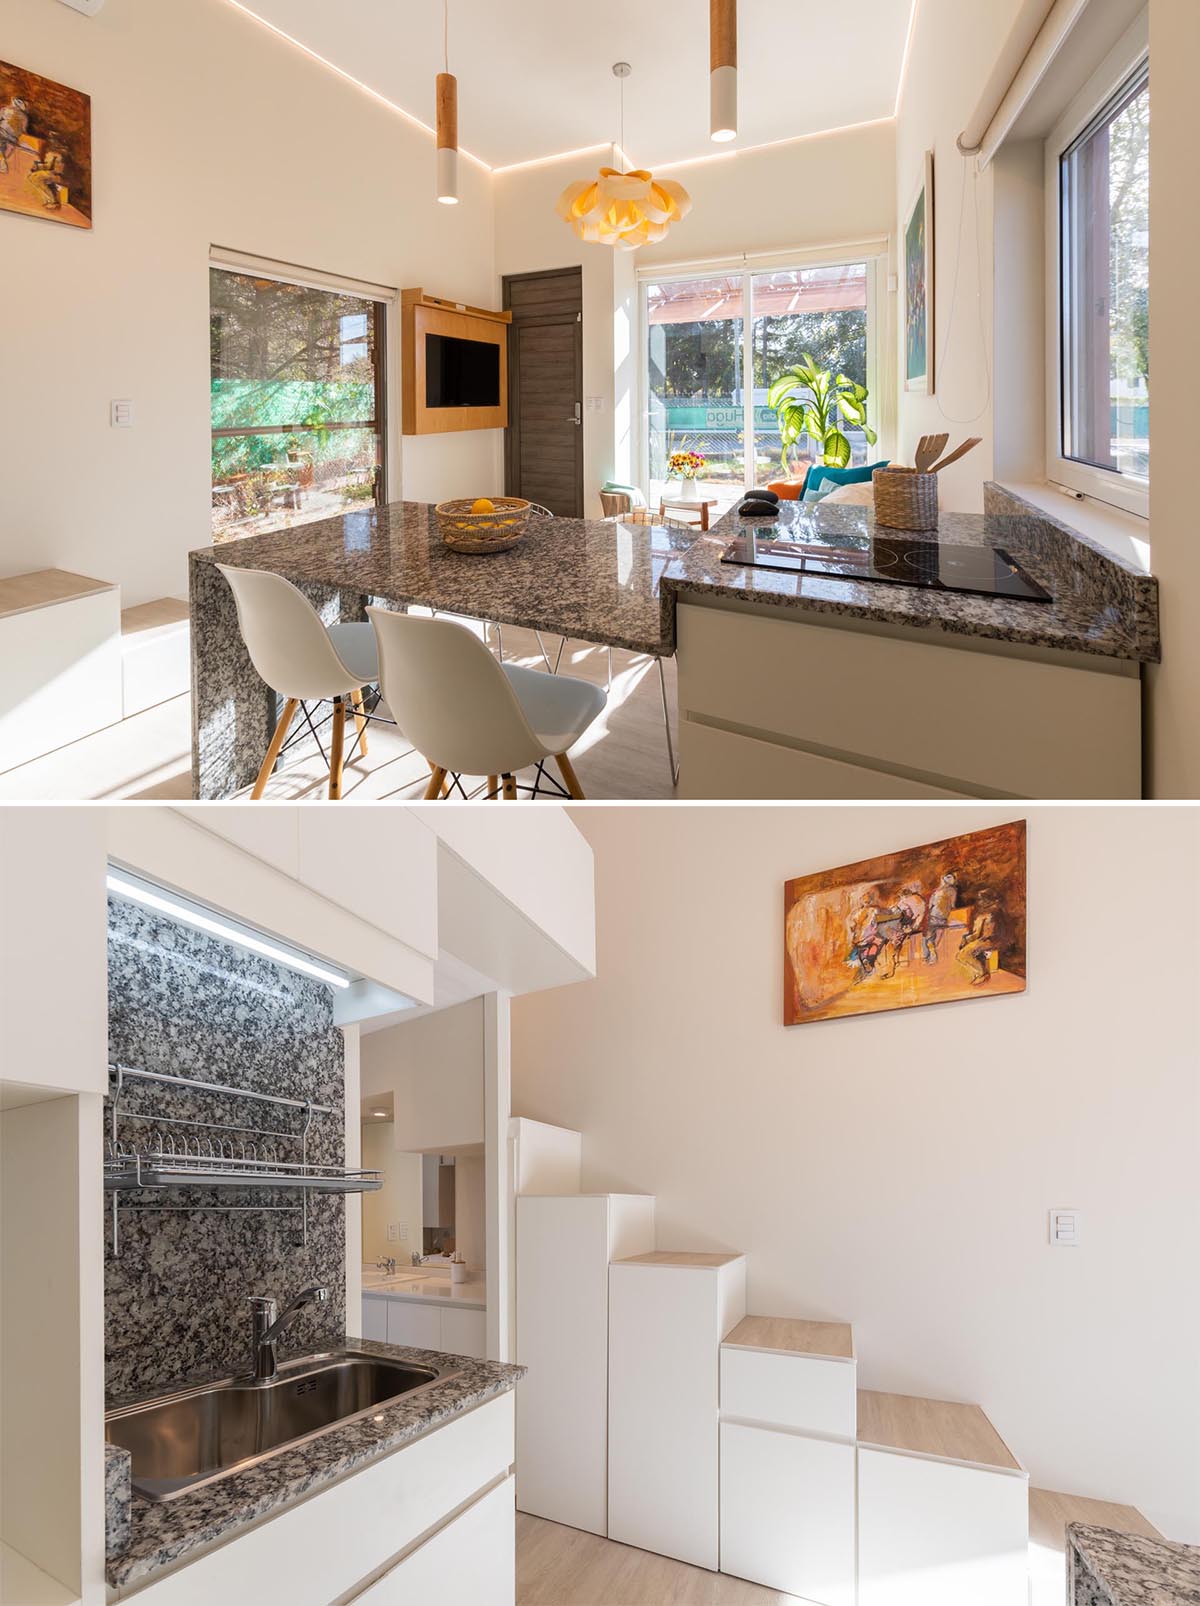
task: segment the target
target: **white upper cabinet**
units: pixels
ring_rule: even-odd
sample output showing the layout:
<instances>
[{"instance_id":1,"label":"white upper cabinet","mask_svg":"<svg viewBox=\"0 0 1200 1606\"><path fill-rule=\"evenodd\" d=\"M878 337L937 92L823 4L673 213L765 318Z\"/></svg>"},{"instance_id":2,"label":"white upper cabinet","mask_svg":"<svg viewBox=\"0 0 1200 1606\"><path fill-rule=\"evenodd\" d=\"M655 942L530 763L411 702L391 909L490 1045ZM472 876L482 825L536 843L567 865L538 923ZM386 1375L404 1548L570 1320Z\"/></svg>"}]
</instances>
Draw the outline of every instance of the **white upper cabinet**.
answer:
<instances>
[{"instance_id":1,"label":"white upper cabinet","mask_svg":"<svg viewBox=\"0 0 1200 1606\"><path fill-rule=\"evenodd\" d=\"M397 808L353 808L299 808L299 879L303 884L433 960L438 954L437 838L411 811Z\"/></svg>"},{"instance_id":2,"label":"white upper cabinet","mask_svg":"<svg viewBox=\"0 0 1200 1606\"><path fill-rule=\"evenodd\" d=\"M179 812L195 824L294 878L299 878L299 808L263 807L256 803L230 804L215 808L207 805L179 808Z\"/></svg>"},{"instance_id":3,"label":"white upper cabinet","mask_svg":"<svg viewBox=\"0 0 1200 1606\"><path fill-rule=\"evenodd\" d=\"M104 810L8 808L0 811L0 1070L0 1081L65 1092L105 1092L107 1085L105 821Z\"/></svg>"}]
</instances>

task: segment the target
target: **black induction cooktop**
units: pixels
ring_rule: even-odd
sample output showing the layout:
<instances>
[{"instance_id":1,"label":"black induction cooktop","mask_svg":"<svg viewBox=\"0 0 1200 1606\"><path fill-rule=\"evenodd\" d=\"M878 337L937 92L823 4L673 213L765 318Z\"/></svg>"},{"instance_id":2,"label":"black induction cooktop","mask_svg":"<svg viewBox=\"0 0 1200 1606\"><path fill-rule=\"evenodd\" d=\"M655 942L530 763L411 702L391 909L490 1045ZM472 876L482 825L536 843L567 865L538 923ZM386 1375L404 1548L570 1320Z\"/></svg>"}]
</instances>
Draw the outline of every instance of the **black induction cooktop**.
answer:
<instances>
[{"instance_id":1,"label":"black induction cooktop","mask_svg":"<svg viewBox=\"0 0 1200 1606\"><path fill-rule=\"evenodd\" d=\"M901 534L801 531L775 524L743 528L743 533L726 548L721 562L776 570L818 578L839 578L913 586L938 591L1046 602L1053 600L1003 549L918 539Z\"/></svg>"}]
</instances>

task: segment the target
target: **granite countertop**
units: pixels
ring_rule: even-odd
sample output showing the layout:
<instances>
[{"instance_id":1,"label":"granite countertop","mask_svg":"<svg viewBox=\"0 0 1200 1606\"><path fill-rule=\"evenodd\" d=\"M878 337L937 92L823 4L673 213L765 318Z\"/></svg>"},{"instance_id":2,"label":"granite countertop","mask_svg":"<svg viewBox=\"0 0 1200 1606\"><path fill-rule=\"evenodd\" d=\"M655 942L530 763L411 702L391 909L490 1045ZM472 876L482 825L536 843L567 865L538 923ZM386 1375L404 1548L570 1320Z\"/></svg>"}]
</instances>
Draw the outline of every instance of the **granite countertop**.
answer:
<instances>
[{"instance_id":1,"label":"granite countertop","mask_svg":"<svg viewBox=\"0 0 1200 1606\"><path fill-rule=\"evenodd\" d=\"M663 597L686 599L689 594L735 597L743 601L810 615L844 615L883 623L1142 662L1159 660L1157 581L1000 487L988 485L983 516L942 512L936 539L943 543L1001 546L1053 597L1051 603L971 596L876 582L802 576L767 569L723 564L720 556L734 535L770 521L741 521L732 511L667 567L662 582ZM779 523L794 529L872 535L875 521L867 508L805 504L782 503Z\"/></svg>"},{"instance_id":2,"label":"granite countertop","mask_svg":"<svg viewBox=\"0 0 1200 1606\"><path fill-rule=\"evenodd\" d=\"M381 1408L377 1413L331 1430L307 1442L278 1453L240 1473L195 1489L166 1502L152 1502L133 1495L127 1547L107 1558L107 1583L116 1590L143 1584L160 1572L272 1515L473 1408L512 1389L525 1372L524 1367L426 1351L362 1339L348 1339L346 1350L411 1362L458 1375Z\"/></svg>"},{"instance_id":3,"label":"granite countertop","mask_svg":"<svg viewBox=\"0 0 1200 1606\"><path fill-rule=\"evenodd\" d=\"M452 1283L448 1276L411 1274L403 1272L389 1275L374 1271L362 1275L362 1294L429 1304L443 1304L469 1308L486 1309L486 1283L482 1280L474 1279L458 1284Z\"/></svg>"},{"instance_id":4,"label":"granite countertop","mask_svg":"<svg viewBox=\"0 0 1200 1606\"><path fill-rule=\"evenodd\" d=\"M984 516L943 513L937 538L944 542L1004 546L1051 595L1052 604L964 595L870 582L796 575L721 562L722 553L742 523L729 512L707 533L679 526L568 519L530 519L523 542L507 552L478 557L454 553L443 545L431 505L399 502L192 552L192 560L265 568L304 583L595 641L658 657L674 654L676 600L698 595L772 607L803 616L840 615L888 624L1142 662L1159 660L1157 581L999 486L987 486ZM870 534L873 520L865 508L782 503L780 522L827 531Z\"/></svg>"},{"instance_id":5,"label":"granite countertop","mask_svg":"<svg viewBox=\"0 0 1200 1606\"><path fill-rule=\"evenodd\" d=\"M1070 1575L1070 1599L1073 1606L1193 1606L1200 1601L1200 1548L1122 1533L1100 1526L1072 1523L1067 1528Z\"/></svg>"}]
</instances>

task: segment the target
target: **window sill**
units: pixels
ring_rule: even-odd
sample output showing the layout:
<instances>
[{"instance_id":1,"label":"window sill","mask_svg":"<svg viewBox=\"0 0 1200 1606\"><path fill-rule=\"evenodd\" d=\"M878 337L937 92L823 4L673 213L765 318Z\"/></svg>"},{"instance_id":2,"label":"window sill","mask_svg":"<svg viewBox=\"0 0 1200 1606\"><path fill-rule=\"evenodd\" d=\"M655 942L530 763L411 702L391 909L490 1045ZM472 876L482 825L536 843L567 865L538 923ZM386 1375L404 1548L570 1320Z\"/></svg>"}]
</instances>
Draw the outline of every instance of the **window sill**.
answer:
<instances>
[{"instance_id":1,"label":"window sill","mask_svg":"<svg viewBox=\"0 0 1200 1606\"><path fill-rule=\"evenodd\" d=\"M1125 563L1147 574L1151 573L1150 521L1088 497L1078 500L1047 482L1000 481L1003 487L1088 537Z\"/></svg>"}]
</instances>

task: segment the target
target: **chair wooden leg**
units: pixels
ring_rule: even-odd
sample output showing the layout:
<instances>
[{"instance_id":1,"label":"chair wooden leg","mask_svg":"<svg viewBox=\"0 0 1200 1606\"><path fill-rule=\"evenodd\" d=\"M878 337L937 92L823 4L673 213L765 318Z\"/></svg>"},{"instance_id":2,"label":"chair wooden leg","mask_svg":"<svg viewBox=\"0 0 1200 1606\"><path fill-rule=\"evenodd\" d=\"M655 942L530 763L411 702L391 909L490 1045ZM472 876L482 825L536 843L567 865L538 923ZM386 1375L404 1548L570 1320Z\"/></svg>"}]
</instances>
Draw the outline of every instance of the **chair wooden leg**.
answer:
<instances>
[{"instance_id":1,"label":"chair wooden leg","mask_svg":"<svg viewBox=\"0 0 1200 1606\"><path fill-rule=\"evenodd\" d=\"M503 796L505 800L517 800L518 795L515 778L511 773L506 773L503 777Z\"/></svg>"},{"instance_id":2,"label":"chair wooden leg","mask_svg":"<svg viewBox=\"0 0 1200 1606\"><path fill-rule=\"evenodd\" d=\"M252 800L259 800L262 796L287 734L288 729L298 707L298 699L288 699L278 720L265 757L251 794Z\"/></svg>"},{"instance_id":3,"label":"chair wooden leg","mask_svg":"<svg viewBox=\"0 0 1200 1606\"><path fill-rule=\"evenodd\" d=\"M424 800L439 800L442 796L446 773L445 768L434 766L431 770L430 780L424 795Z\"/></svg>"},{"instance_id":4,"label":"chair wooden leg","mask_svg":"<svg viewBox=\"0 0 1200 1606\"><path fill-rule=\"evenodd\" d=\"M364 703L362 687L358 687L351 694L351 702L353 709L360 756L366 757L368 752L367 737L367 722L364 712Z\"/></svg>"},{"instance_id":5,"label":"chair wooden leg","mask_svg":"<svg viewBox=\"0 0 1200 1606\"><path fill-rule=\"evenodd\" d=\"M578 800L587 800L567 753L556 754L556 762L569 792L571 797Z\"/></svg>"},{"instance_id":6,"label":"chair wooden leg","mask_svg":"<svg viewBox=\"0 0 1200 1606\"><path fill-rule=\"evenodd\" d=\"M339 800L342 795L342 788L344 753L345 718L345 700L341 697L334 698L330 751L330 763L328 796L330 800Z\"/></svg>"},{"instance_id":7,"label":"chair wooden leg","mask_svg":"<svg viewBox=\"0 0 1200 1606\"><path fill-rule=\"evenodd\" d=\"M487 778L487 800L498 800L499 776L490 774Z\"/></svg>"}]
</instances>

